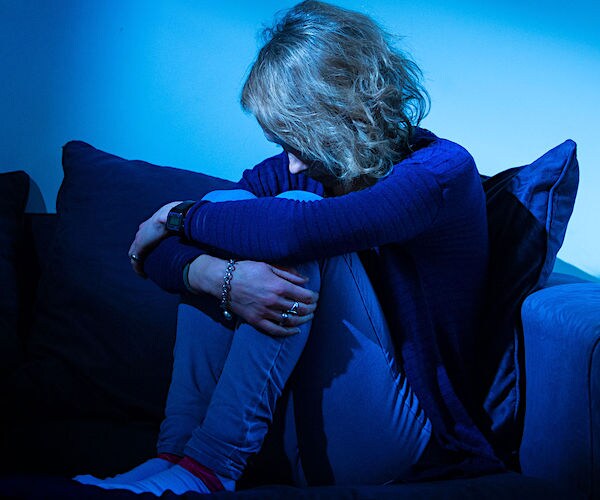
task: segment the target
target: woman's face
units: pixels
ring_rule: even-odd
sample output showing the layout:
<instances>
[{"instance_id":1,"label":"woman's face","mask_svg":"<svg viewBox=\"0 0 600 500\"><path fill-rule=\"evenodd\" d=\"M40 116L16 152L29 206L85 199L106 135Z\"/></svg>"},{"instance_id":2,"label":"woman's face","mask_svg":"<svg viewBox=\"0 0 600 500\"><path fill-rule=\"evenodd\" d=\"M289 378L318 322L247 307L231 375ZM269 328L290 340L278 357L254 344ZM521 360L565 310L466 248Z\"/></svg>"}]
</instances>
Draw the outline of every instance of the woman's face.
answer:
<instances>
[{"instance_id":1,"label":"woman's face","mask_svg":"<svg viewBox=\"0 0 600 500\"><path fill-rule=\"evenodd\" d=\"M331 189L338 193L340 181L334 176L319 162L304 158L301 153L273 134L267 131L264 131L266 138L270 141L282 146L288 157L289 163L288 168L291 174L297 174L306 171L306 175L321 183L327 189Z\"/></svg>"},{"instance_id":2,"label":"woman's face","mask_svg":"<svg viewBox=\"0 0 600 500\"><path fill-rule=\"evenodd\" d=\"M289 162L289 166L288 166L290 173L297 174L304 171L308 169L309 167L307 160L303 159L301 153L293 148L273 134L264 130L264 133L267 139L268 140L281 146L287 154Z\"/></svg>"},{"instance_id":3,"label":"woman's face","mask_svg":"<svg viewBox=\"0 0 600 500\"><path fill-rule=\"evenodd\" d=\"M306 170L309 168L308 165L298 158L292 153L288 151L287 154L289 161L289 165L288 167L291 174L297 174Z\"/></svg>"}]
</instances>

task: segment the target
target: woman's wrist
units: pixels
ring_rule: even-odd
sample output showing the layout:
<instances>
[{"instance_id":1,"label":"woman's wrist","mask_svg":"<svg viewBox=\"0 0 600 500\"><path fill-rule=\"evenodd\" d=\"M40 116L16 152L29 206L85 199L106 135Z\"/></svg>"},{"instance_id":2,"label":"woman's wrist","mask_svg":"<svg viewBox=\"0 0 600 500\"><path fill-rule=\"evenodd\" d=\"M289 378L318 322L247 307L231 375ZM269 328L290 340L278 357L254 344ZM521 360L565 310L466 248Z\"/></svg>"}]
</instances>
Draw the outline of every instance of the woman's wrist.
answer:
<instances>
[{"instance_id":1,"label":"woman's wrist","mask_svg":"<svg viewBox=\"0 0 600 500\"><path fill-rule=\"evenodd\" d=\"M181 201L175 201L167 204L162 207L155 213L156 221L166 227L167 218L170 210L181 203Z\"/></svg>"},{"instance_id":2,"label":"woman's wrist","mask_svg":"<svg viewBox=\"0 0 600 500\"><path fill-rule=\"evenodd\" d=\"M191 287L189 280L189 270L191 263L191 262L185 265L183 269L183 283L186 290L190 293L195 294L199 294L199 291L196 290Z\"/></svg>"},{"instance_id":3,"label":"woman's wrist","mask_svg":"<svg viewBox=\"0 0 600 500\"><path fill-rule=\"evenodd\" d=\"M227 261L206 254L202 254L190 263L188 270L188 283L191 289L198 293L206 293L220 299L221 297L223 277L223 269L227 266Z\"/></svg>"}]
</instances>

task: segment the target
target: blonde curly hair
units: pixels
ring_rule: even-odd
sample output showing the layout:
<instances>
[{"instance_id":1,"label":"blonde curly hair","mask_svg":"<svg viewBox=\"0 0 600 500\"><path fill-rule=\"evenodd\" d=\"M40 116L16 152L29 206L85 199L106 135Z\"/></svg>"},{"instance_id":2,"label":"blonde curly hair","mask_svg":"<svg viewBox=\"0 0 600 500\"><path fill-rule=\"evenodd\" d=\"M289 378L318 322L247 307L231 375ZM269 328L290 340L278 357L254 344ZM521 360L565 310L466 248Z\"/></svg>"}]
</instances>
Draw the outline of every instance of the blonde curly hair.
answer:
<instances>
[{"instance_id":1,"label":"blonde curly hair","mask_svg":"<svg viewBox=\"0 0 600 500\"><path fill-rule=\"evenodd\" d=\"M242 90L241 103L244 110L253 114L267 134L273 135L302 153L303 157L322 163L329 173L346 185L365 186L388 174L392 167L409 153L409 142L413 129L426 116L429 106L429 97L421 82L423 73L408 56L392 46L391 38L379 25L366 15L321 2L308 0L283 13L273 26L263 31L264 44L251 68Z\"/></svg>"}]
</instances>

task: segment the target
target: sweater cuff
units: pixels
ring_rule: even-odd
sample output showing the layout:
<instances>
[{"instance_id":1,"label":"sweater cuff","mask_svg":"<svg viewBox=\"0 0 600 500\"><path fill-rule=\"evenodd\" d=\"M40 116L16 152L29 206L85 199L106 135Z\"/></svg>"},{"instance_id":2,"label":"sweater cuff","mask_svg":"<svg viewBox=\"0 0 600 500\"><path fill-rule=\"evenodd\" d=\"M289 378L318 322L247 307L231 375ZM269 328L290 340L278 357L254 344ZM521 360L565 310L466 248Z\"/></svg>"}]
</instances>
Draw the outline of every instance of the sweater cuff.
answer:
<instances>
[{"instance_id":1,"label":"sweater cuff","mask_svg":"<svg viewBox=\"0 0 600 500\"><path fill-rule=\"evenodd\" d=\"M144 270L150 279L167 292L179 294L190 294L185 285L183 273L185 266L197 258L197 257L206 253L201 249L186 242L182 242L178 236L171 236L162 241L146 258L144 262Z\"/></svg>"},{"instance_id":2,"label":"sweater cuff","mask_svg":"<svg viewBox=\"0 0 600 500\"><path fill-rule=\"evenodd\" d=\"M211 202L204 200L200 200L190 207L188 211L184 220L184 234L186 239L193 242L192 227L197 226L197 224L192 224L192 222L195 218L198 212L202 206Z\"/></svg>"}]
</instances>

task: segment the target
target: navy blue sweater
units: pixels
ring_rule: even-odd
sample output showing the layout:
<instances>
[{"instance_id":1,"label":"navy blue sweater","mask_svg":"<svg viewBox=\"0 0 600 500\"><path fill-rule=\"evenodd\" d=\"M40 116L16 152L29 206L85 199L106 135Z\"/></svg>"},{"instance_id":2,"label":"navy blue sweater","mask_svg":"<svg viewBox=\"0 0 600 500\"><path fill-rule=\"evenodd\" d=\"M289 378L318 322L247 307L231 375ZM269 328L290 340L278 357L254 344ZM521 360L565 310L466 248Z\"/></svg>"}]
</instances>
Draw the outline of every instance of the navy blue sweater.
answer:
<instances>
[{"instance_id":1,"label":"navy blue sweater","mask_svg":"<svg viewBox=\"0 0 600 500\"><path fill-rule=\"evenodd\" d=\"M216 203L198 201L187 214L185 230L187 243L172 236L158 246L146 261L146 273L164 289L183 292L182 271L184 265L203 252L224 256L277 263L294 263L354 252L361 256L381 303L406 375L432 425L437 440L447 452L445 459L451 466L432 465L436 472L468 474L501 470L502 466L469 414L474 342L479 322L489 255L485 197L473 158L463 147L418 128L413 139L413 153L394 167L392 173L371 187L340 196L310 202L273 198L283 191L301 189L324 195L323 186L302 174L289 174L287 156L282 153L246 171L236 187L253 192L259 199Z\"/></svg>"}]
</instances>

